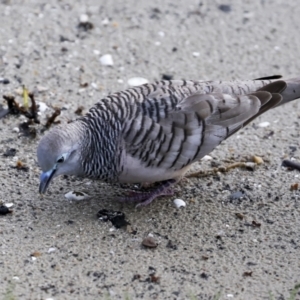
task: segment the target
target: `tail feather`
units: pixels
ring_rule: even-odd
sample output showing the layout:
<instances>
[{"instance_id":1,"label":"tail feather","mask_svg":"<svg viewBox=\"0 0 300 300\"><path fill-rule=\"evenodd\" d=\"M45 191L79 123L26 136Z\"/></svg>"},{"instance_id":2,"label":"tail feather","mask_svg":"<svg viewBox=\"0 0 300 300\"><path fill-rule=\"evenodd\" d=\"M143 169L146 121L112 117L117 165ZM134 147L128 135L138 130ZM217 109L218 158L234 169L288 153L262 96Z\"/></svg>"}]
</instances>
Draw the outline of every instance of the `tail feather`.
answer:
<instances>
[{"instance_id":1,"label":"tail feather","mask_svg":"<svg viewBox=\"0 0 300 300\"><path fill-rule=\"evenodd\" d=\"M272 82L261 88L255 93L253 95L257 96L261 103L261 107L259 111L252 117L242 124L245 126L260 115L270 109L300 98L300 78L292 78L294 79L283 80L279 80ZM263 96L265 92L270 95L269 99Z\"/></svg>"},{"instance_id":2,"label":"tail feather","mask_svg":"<svg viewBox=\"0 0 300 300\"><path fill-rule=\"evenodd\" d=\"M285 81L287 85L285 89L280 93L282 95L283 99L281 103L279 105L285 104L286 103L297 99L300 98L300 77L296 78L294 78L286 80Z\"/></svg>"}]
</instances>

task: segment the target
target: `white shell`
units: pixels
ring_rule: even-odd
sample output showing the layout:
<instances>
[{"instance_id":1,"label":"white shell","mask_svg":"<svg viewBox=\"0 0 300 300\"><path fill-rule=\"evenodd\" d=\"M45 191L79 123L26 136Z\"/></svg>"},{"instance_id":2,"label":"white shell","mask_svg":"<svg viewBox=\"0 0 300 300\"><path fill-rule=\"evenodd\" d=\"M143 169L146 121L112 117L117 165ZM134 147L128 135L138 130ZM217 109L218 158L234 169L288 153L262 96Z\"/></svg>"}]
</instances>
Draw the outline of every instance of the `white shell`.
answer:
<instances>
[{"instance_id":1,"label":"white shell","mask_svg":"<svg viewBox=\"0 0 300 300\"><path fill-rule=\"evenodd\" d=\"M89 16L85 14L80 15L80 19L79 17L81 23L87 23L89 19Z\"/></svg>"},{"instance_id":2,"label":"white shell","mask_svg":"<svg viewBox=\"0 0 300 300\"><path fill-rule=\"evenodd\" d=\"M270 122L262 122L257 125L262 128L267 127L270 125Z\"/></svg>"},{"instance_id":3,"label":"white shell","mask_svg":"<svg viewBox=\"0 0 300 300\"><path fill-rule=\"evenodd\" d=\"M101 24L105 26L109 24L109 19L107 18L103 20L102 21L101 23L103 23Z\"/></svg>"},{"instance_id":4,"label":"white shell","mask_svg":"<svg viewBox=\"0 0 300 300\"><path fill-rule=\"evenodd\" d=\"M48 253L52 253L56 251L57 249L54 247L52 247L48 249Z\"/></svg>"},{"instance_id":5,"label":"white shell","mask_svg":"<svg viewBox=\"0 0 300 300\"><path fill-rule=\"evenodd\" d=\"M38 102L39 108L38 108L40 112L45 112L48 108L48 106L43 102Z\"/></svg>"},{"instance_id":6,"label":"white shell","mask_svg":"<svg viewBox=\"0 0 300 300\"><path fill-rule=\"evenodd\" d=\"M193 56L196 57L200 56L200 53L198 52L193 52Z\"/></svg>"},{"instance_id":7,"label":"white shell","mask_svg":"<svg viewBox=\"0 0 300 300\"><path fill-rule=\"evenodd\" d=\"M95 55L100 55L100 51L96 49L94 49L93 52Z\"/></svg>"},{"instance_id":8,"label":"white shell","mask_svg":"<svg viewBox=\"0 0 300 300\"><path fill-rule=\"evenodd\" d=\"M128 79L127 83L129 84L127 85L133 86L137 86L148 83L148 80L144 78L140 77L134 77L129 79Z\"/></svg>"},{"instance_id":9,"label":"white shell","mask_svg":"<svg viewBox=\"0 0 300 300\"><path fill-rule=\"evenodd\" d=\"M65 198L69 199L67 200L72 200L79 201L83 200L89 197L90 196L86 194L86 193L78 191L71 191L65 194Z\"/></svg>"},{"instance_id":10,"label":"white shell","mask_svg":"<svg viewBox=\"0 0 300 300\"><path fill-rule=\"evenodd\" d=\"M12 206L15 204L11 203L5 203L4 206L6 206L8 208L14 207Z\"/></svg>"},{"instance_id":11,"label":"white shell","mask_svg":"<svg viewBox=\"0 0 300 300\"><path fill-rule=\"evenodd\" d=\"M100 63L104 66L113 66L114 64L112 56L110 54L106 54L100 57Z\"/></svg>"},{"instance_id":12,"label":"white shell","mask_svg":"<svg viewBox=\"0 0 300 300\"><path fill-rule=\"evenodd\" d=\"M200 160L212 160L212 157L208 155L206 155Z\"/></svg>"},{"instance_id":13,"label":"white shell","mask_svg":"<svg viewBox=\"0 0 300 300\"><path fill-rule=\"evenodd\" d=\"M20 131L18 127L14 127L13 130L13 132L19 133Z\"/></svg>"},{"instance_id":14,"label":"white shell","mask_svg":"<svg viewBox=\"0 0 300 300\"><path fill-rule=\"evenodd\" d=\"M185 201L184 201L181 199L175 199L173 202L176 207L176 208L185 207L186 205Z\"/></svg>"}]
</instances>

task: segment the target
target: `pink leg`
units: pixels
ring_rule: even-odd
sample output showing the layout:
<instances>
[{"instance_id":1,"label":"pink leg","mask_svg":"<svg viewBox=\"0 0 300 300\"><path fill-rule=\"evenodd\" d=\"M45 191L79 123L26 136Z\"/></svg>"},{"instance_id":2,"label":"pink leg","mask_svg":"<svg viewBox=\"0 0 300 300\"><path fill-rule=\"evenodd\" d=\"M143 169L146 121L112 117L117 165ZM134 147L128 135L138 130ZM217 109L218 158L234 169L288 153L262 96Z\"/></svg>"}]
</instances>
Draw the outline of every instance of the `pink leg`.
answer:
<instances>
[{"instance_id":1,"label":"pink leg","mask_svg":"<svg viewBox=\"0 0 300 300\"><path fill-rule=\"evenodd\" d=\"M138 203L135 207L145 206L149 204L155 199L158 197L162 196L166 196L173 195L174 193L171 187L174 183L175 184L176 180L172 179L165 181L159 186L151 191L138 193L139 192L132 192L129 196L125 196L117 199L119 200L117 201L124 202L134 202Z\"/></svg>"}]
</instances>

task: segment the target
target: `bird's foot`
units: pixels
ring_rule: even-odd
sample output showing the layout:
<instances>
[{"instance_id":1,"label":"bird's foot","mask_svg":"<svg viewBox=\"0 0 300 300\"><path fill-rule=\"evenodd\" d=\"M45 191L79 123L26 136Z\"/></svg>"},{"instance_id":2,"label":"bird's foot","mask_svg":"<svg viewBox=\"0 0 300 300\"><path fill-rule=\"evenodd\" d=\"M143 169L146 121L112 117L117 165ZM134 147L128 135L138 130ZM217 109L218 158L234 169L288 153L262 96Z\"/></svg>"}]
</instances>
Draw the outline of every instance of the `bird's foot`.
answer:
<instances>
[{"instance_id":1,"label":"bird's foot","mask_svg":"<svg viewBox=\"0 0 300 300\"><path fill-rule=\"evenodd\" d=\"M118 201L123 202L133 202L138 203L135 207L146 206L149 204L155 199L161 196L169 196L174 194L174 190L170 187L177 181L173 179L169 180L165 181L159 186L151 191L147 192L136 192L132 191L128 196L124 196L117 199Z\"/></svg>"}]
</instances>

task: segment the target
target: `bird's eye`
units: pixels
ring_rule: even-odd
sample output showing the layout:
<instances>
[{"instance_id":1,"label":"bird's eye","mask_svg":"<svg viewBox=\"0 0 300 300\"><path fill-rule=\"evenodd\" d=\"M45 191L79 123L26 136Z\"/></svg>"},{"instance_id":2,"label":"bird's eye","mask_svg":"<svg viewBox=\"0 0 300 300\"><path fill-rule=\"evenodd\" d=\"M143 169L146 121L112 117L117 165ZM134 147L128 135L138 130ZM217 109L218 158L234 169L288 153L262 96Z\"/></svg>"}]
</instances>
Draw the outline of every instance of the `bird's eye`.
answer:
<instances>
[{"instance_id":1,"label":"bird's eye","mask_svg":"<svg viewBox=\"0 0 300 300\"><path fill-rule=\"evenodd\" d=\"M64 156L60 157L58 160L57 158L57 163L63 163L64 161Z\"/></svg>"}]
</instances>

